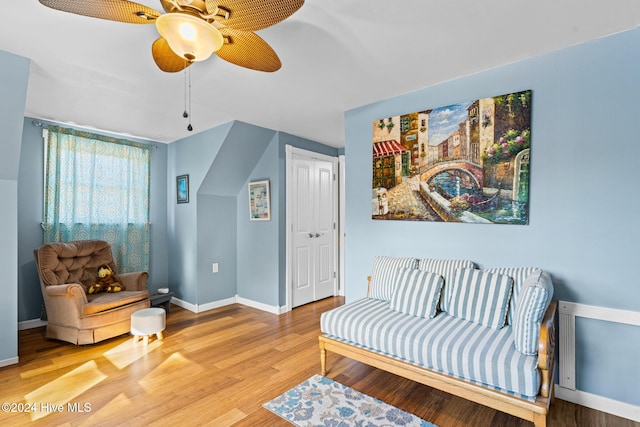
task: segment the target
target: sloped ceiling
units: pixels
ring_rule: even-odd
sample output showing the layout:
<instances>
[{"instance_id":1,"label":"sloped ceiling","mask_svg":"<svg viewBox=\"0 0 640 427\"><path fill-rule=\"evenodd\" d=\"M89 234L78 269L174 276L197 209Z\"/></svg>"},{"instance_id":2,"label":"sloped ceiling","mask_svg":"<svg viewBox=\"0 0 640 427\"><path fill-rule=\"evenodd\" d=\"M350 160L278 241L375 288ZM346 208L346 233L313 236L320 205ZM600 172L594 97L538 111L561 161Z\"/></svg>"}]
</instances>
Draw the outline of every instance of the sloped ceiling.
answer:
<instances>
[{"instance_id":1,"label":"sloped ceiling","mask_svg":"<svg viewBox=\"0 0 640 427\"><path fill-rule=\"evenodd\" d=\"M286 21L258 32L279 54L284 67L274 73L263 73L239 68L214 56L191 67L193 133L235 120L289 133L337 147L344 146L343 112L356 107L494 67L636 27L640 21L640 3L636 0L541 0L537 1L497 0L483 2L467 0L430 1L422 0L391 1L375 0L307 0L304 6ZM0 49L32 59L25 115L164 142L171 142L191 135L183 118L185 73L166 74L157 69L151 56L151 45L158 36L154 25L132 25L74 15L48 9L35 0L4 2L0 32ZM162 11L158 0L142 0L143 4Z\"/></svg>"},{"instance_id":2,"label":"sloped ceiling","mask_svg":"<svg viewBox=\"0 0 640 427\"><path fill-rule=\"evenodd\" d=\"M198 189L198 193L220 196L237 196L274 136L274 131L235 121L233 124L201 185Z\"/></svg>"}]
</instances>

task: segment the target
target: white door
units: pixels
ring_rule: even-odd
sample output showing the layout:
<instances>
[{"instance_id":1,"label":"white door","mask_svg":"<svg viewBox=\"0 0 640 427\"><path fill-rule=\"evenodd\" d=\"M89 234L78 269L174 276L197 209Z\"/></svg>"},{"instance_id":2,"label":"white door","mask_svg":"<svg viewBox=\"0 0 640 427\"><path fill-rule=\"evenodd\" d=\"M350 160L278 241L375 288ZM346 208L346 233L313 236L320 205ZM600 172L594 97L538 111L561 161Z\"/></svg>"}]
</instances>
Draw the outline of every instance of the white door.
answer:
<instances>
[{"instance_id":1,"label":"white door","mask_svg":"<svg viewBox=\"0 0 640 427\"><path fill-rule=\"evenodd\" d=\"M336 294L336 261L337 257L336 234L336 200L335 161L313 158L294 153L291 158L291 191L289 200L291 219L291 274L292 285L291 302L294 307L331 296Z\"/></svg>"}]
</instances>

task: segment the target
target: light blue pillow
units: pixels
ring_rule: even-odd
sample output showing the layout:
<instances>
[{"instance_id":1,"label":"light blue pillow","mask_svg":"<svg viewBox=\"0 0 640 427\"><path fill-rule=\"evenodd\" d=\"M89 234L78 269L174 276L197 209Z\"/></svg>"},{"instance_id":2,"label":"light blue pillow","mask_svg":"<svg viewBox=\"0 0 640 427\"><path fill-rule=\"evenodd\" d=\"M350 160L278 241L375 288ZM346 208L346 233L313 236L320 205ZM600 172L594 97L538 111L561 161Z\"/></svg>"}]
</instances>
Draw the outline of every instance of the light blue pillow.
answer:
<instances>
[{"instance_id":1,"label":"light blue pillow","mask_svg":"<svg viewBox=\"0 0 640 427\"><path fill-rule=\"evenodd\" d=\"M431 272L405 268L401 268L397 270L397 276L396 287L390 301L390 308L396 311L419 317L427 318L431 318L435 317L441 290L444 281L441 276Z\"/></svg>"},{"instance_id":2,"label":"light blue pillow","mask_svg":"<svg viewBox=\"0 0 640 427\"><path fill-rule=\"evenodd\" d=\"M515 346L517 350L526 355L536 355L537 351L540 327L543 318L553 296L553 284L548 274L542 271L538 271L526 278L521 288L516 304L516 308L512 327L513 327Z\"/></svg>"},{"instance_id":3,"label":"light blue pillow","mask_svg":"<svg viewBox=\"0 0 640 427\"><path fill-rule=\"evenodd\" d=\"M457 259L438 259L424 258L419 260L418 269L428 271L442 276L444 281L444 288L440 302L440 309L443 311L448 311L448 305L451 298L451 291L456 269L461 268L475 268L475 264L471 260Z\"/></svg>"},{"instance_id":4,"label":"light blue pillow","mask_svg":"<svg viewBox=\"0 0 640 427\"><path fill-rule=\"evenodd\" d=\"M513 278L514 281L510 305L507 316L507 324L512 326L519 294L525 279L536 272L542 272L541 269L534 267L498 267L496 268L489 268L484 270L491 273L503 274Z\"/></svg>"},{"instance_id":5,"label":"light blue pillow","mask_svg":"<svg viewBox=\"0 0 640 427\"><path fill-rule=\"evenodd\" d=\"M501 329L505 323L509 299L512 291L513 279L509 276L473 269L464 268L456 270L453 283L451 300L449 306L448 313L453 316L464 319L495 329Z\"/></svg>"},{"instance_id":6,"label":"light blue pillow","mask_svg":"<svg viewBox=\"0 0 640 427\"><path fill-rule=\"evenodd\" d=\"M417 261L415 258L383 256L377 256L374 261L373 269L368 297L385 301L389 301L395 288L397 268L415 268Z\"/></svg>"}]
</instances>

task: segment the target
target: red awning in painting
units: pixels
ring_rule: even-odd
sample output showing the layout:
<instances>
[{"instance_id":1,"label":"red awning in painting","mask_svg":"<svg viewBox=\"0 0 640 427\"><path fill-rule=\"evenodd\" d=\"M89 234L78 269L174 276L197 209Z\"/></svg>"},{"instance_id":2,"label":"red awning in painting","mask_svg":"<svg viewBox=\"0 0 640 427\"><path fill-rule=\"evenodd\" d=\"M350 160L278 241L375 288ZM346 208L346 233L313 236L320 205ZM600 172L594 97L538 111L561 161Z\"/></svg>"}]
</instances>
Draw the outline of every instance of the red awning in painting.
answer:
<instances>
[{"instance_id":1,"label":"red awning in painting","mask_svg":"<svg viewBox=\"0 0 640 427\"><path fill-rule=\"evenodd\" d=\"M389 140L387 141L373 142L373 158L385 157L397 154L403 154L408 150L396 140Z\"/></svg>"}]
</instances>

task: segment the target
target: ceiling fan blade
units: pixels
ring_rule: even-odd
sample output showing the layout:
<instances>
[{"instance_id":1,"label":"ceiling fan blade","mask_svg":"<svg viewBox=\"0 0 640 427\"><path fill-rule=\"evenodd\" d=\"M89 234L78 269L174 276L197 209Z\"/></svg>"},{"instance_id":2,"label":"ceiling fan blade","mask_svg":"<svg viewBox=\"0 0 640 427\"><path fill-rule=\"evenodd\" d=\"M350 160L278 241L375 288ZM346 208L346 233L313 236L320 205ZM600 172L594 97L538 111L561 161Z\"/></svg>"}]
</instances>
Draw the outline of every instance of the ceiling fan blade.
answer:
<instances>
[{"instance_id":1,"label":"ceiling fan blade","mask_svg":"<svg viewBox=\"0 0 640 427\"><path fill-rule=\"evenodd\" d=\"M208 14L212 14L216 12L217 10L217 5L218 1L216 0L205 0L205 10L206 10Z\"/></svg>"},{"instance_id":2,"label":"ceiling fan blade","mask_svg":"<svg viewBox=\"0 0 640 427\"><path fill-rule=\"evenodd\" d=\"M229 28L223 28L219 30L225 38L225 44L215 53L222 59L242 67L259 71L272 72L276 71L281 68L281 63L278 56L268 43L256 34L250 31L242 31Z\"/></svg>"},{"instance_id":3,"label":"ceiling fan blade","mask_svg":"<svg viewBox=\"0 0 640 427\"><path fill-rule=\"evenodd\" d=\"M159 68L163 71L168 72L178 72L188 67L191 63L174 53L169 46L168 42L164 38L160 37L152 44L152 53L154 60Z\"/></svg>"},{"instance_id":4,"label":"ceiling fan blade","mask_svg":"<svg viewBox=\"0 0 640 427\"><path fill-rule=\"evenodd\" d=\"M155 19L161 14L155 10L143 5L125 0L39 0L41 4L53 9L85 16L133 24L147 24L154 23Z\"/></svg>"},{"instance_id":5,"label":"ceiling fan blade","mask_svg":"<svg viewBox=\"0 0 640 427\"><path fill-rule=\"evenodd\" d=\"M273 25L284 20L294 13L304 4L304 0L274 0L270 1L258 0L206 0L206 8L209 13L214 13L219 7L229 12L229 17L218 16L214 19L219 23L235 30L254 31L262 29Z\"/></svg>"}]
</instances>

